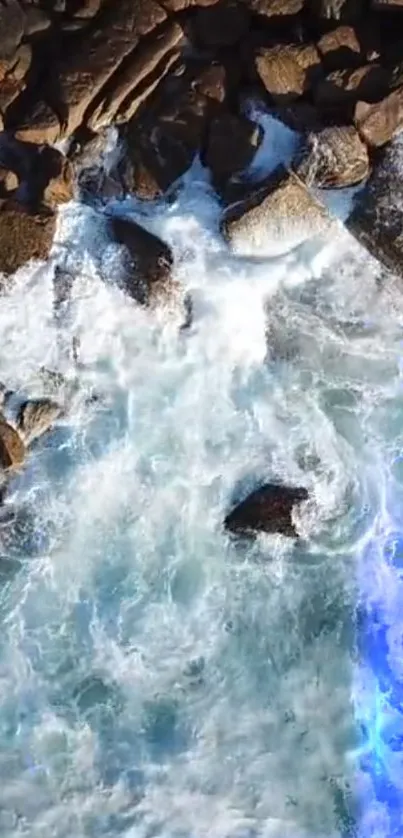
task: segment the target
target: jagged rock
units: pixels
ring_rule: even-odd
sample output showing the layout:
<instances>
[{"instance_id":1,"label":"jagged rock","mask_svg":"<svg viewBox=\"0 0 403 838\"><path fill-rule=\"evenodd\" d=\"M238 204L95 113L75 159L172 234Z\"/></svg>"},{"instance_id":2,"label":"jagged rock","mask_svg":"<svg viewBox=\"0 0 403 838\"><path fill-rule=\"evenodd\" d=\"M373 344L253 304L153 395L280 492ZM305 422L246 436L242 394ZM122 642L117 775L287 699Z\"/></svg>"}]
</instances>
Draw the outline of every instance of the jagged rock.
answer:
<instances>
[{"instance_id":1,"label":"jagged rock","mask_svg":"<svg viewBox=\"0 0 403 838\"><path fill-rule=\"evenodd\" d=\"M221 229L232 250L241 255L249 255L268 247L271 254L284 252L310 238L323 232L329 227L330 219L326 208L313 197L299 178L293 173L280 166L267 180L265 184L253 189L248 198L229 207L223 214Z\"/></svg>"},{"instance_id":2,"label":"jagged rock","mask_svg":"<svg viewBox=\"0 0 403 838\"><path fill-rule=\"evenodd\" d=\"M322 74L322 68L319 53L314 45L281 45L265 49L261 49L255 60L256 69L267 91L275 100L283 103L295 100L311 90Z\"/></svg>"},{"instance_id":3,"label":"jagged rock","mask_svg":"<svg viewBox=\"0 0 403 838\"><path fill-rule=\"evenodd\" d=\"M102 28L95 28L86 33L85 40L78 42L76 51L70 48L61 59L57 82L60 93L60 101L59 110L62 116L62 123L59 130L49 142L71 135L81 124L85 115L89 118L91 114L91 104L123 62L138 45L141 38L149 33L166 20L166 13L156 0L120 0L119 4L115 4L110 8L108 18L104 19ZM45 107L34 100L26 109L23 126L16 126L20 138L29 139L26 132L29 128L31 140L37 130L40 134L43 142L43 125L49 123L49 115ZM53 130L57 127L51 122ZM25 131L23 136L21 130Z\"/></svg>"},{"instance_id":4,"label":"jagged rock","mask_svg":"<svg viewBox=\"0 0 403 838\"><path fill-rule=\"evenodd\" d=\"M169 21L159 33L157 38L135 50L116 80L108 89L107 95L103 97L93 112L88 122L89 127L96 131L114 122L125 122L133 117L135 113L143 102L152 92L167 73L179 54L176 48L183 38L183 30L178 22Z\"/></svg>"},{"instance_id":5,"label":"jagged rock","mask_svg":"<svg viewBox=\"0 0 403 838\"><path fill-rule=\"evenodd\" d=\"M233 510L225 519L224 525L226 530L237 535L254 535L260 532L273 534L278 533L290 537L299 537L292 519L293 510L296 505L308 499L308 491L303 487L291 487L274 484L265 484L251 494Z\"/></svg>"},{"instance_id":6,"label":"jagged rock","mask_svg":"<svg viewBox=\"0 0 403 838\"><path fill-rule=\"evenodd\" d=\"M244 0L251 11L257 14L259 14L268 18L275 17L294 15L301 11L304 4L304 0Z\"/></svg>"},{"instance_id":7,"label":"jagged rock","mask_svg":"<svg viewBox=\"0 0 403 838\"><path fill-rule=\"evenodd\" d=\"M198 9L192 21L192 40L201 47L214 48L235 46L247 32L249 27L249 15L247 7L239 4L236 0L221 0L221 2L208 7Z\"/></svg>"},{"instance_id":8,"label":"jagged rock","mask_svg":"<svg viewBox=\"0 0 403 838\"><path fill-rule=\"evenodd\" d=\"M297 174L309 186L314 186L320 188L340 188L353 186L361 182L368 176L370 167L368 149L353 126L335 126L326 128L317 134L310 134L307 141L307 148L305 157L297 168Z\"/></svg>"},{"instance_id":9,"label":"jagged rock","mask_svg":"<svg viewBox=\"0 0 403 838\"><path fill-rule=\"evenodd\" d=\"M374 257L399 277L403 278L403 239L402 235L403 223L403 186L401 176L403 161L403 136L399 136L380 153L380 157L364 190L356 195L352 212L346 222L347 228Z\"/></svg>"},{"instance_id":10,"label":"jagged rock","mask_svg":"<svg viewBox=\"0 0 403 838\"><path fill-rule=\"evenodd\" d=\"M15 202L5 201L0 209L0 272L6 275L12 274L30 260L47 260L53 239L56 222L56 218L53 213L41 213L29 212L27 208Z\"/></svg>"},{"instance_id":11,"label":"jagged rock","mask_svg":"<svg viewBox=\"0 0 403 838\"><path fill-rule=\"evenodd\" d=\"M403 86L402 86L377 103L371 104L360 100L355 107L354 120L356 127L363 138L371 147L380 147L386 144L398 133L403 129Z\"/></svg>"},{"instance_id":12,"label":"jagged rock","mask_svg":"<svg viewBox=\"0 0 403 838\"><path fill-rule=\"evenodd\" d=\"M5 471L17 469L23 464L26 456L26 449L23 441L19 434L6 420L2 414L0 414L0 468Z\"/></svg>"},{"instance_id":13,"label":"jagged rock","mask_svg":"<svg viewBox=\"0 0 403 838\"><path fill-rule=\"evenodd\" d=\"M17 428L26 445L29 446L33 440L43 436L54 424L59 419L63 412L63 408L58 404L50 399L44 398L40 399L30 399L24 402L19 408L17 418Z\"/></svg>"},{"instance_id":14,"label":"jagged rock","mask_svg":"<svg viewBox=\"0 0 403 838\"><path fill-rule=\"evenodd\" d=\"M336 71L330 74L316 86L314 93L315 102L319 108L331 110L342 110L349 117L357 102L362 99L366 101L373 102L386 94L388 87L388 74L385 68L378 64L371 64L352 70L344 70Z\"/></svg>"},{"instance_id":15,"label":"jagged rock","mask_svg":"<svg viewBox=\"0 0 403 838\"><path fill-rule=\"evenodd\" d=\"M259 125L244 117L240 117L224 112L212 120L209 127L206 148L203 158L203 163L211 169L214 183L219 190L230 177L243 171L251 162L263 139L263 130ZM231 153L227 152L230 146Z\"/></svg>"},{"instance_id":16,"label":"jagged rock","mask_svg":"<svg viewBox=\"0 0 403 838\"><path fill-rule=\"evenodd\" d=\"M335 29L324 34L317 43L317 48L326 71L331 72L340 69L345 69L359 66L361 62L361 47L355 29L350 26L340 26Z\"/></svg>"},{"instance_id":17,"label":"jagged rock","mask_svg":"<svg viewBox=\"0 0 403 838\"><path fill-rule=\"evenodd\" d=\"M124 246L126 258L124 276L124 287L131 297L141 304L152 306L159 304L168 304L177 291L177 286L173 279L172 273L173 263L173 255L168 245L134 221L115 217L111 217L108 223L110 236L117 243Z\"/></svg>"}]
</instances>

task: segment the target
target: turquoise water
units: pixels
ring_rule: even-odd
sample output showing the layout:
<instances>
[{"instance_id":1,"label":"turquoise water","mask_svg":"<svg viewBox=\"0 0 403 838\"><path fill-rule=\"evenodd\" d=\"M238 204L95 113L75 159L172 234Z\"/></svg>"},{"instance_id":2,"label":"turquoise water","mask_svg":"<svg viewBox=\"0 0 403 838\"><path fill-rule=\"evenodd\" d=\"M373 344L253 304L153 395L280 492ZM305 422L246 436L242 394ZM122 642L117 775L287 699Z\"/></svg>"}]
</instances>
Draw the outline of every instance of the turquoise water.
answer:
<instances>
[{"instance_id":1,"label":"turquoise water","mask_svg":"<svg viewBox=\"0 0 403 838\"><path fill-rule=\"evenodd\" d=\"M86 838L100 836L135 838L351 838L359 824L361 786L373 814L375 805L361 759L367 745L361 722L373 712L373 694L368 672L358 680L357 606L371 598L383 565L368 561L368 548L399 507L403 476L400 467L402 399L400 383L401 291L392 278L386 278L337 223L325 238L271 259L249 261L231 258L217 233L219 205L196 166L173 203L148 209L127 203L123 209L162 235L174 248L177 276L192 295L195 319L189 331L179 330L180 318L141 311L119 291L116 255L98 236L97 217L90 209L71 204L61 215L56 250L66 246L78 274L66 334L71 328L81 339L80 389L66 422L34 447L25 472L15 484L5 512L18 509L17 524L10 528L6 515L1 525L0 752L0 834L6 838ZM2 345L0 377L13 387L40 393L39 366L69 368L55 341L51 269L21 272L0 310ZM308 487L310 498L297 515L300 543L267 536L248 546L231 543L220 524L233 500L263 479L287 481ZM395 609L394 592L383 589L385 608ZM89 407L85 399L94 388L101 401Z\"/></svg>"}]
</instances>

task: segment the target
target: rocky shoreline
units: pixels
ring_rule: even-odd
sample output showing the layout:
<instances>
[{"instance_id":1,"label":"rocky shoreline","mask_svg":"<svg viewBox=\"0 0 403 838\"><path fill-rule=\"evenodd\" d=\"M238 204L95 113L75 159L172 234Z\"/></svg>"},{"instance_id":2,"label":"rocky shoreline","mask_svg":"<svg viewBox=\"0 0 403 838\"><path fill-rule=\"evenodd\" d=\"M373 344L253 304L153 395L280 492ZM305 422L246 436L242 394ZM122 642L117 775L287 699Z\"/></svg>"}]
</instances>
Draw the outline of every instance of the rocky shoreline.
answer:
<instances>
[{"instance_id":1,"label":"rocky shoreline","mask_svg":"<svg viewBox=\"0 0 403 838\"><path fill-rule=\"evenodd\" d=\"M403 128L403 0L0 0L0 275L0 287L6 289L10 277L30 260L46 260L51 250L59 206L73 198L100 203L130 195L145 202L168 196L198 154L223 205L221 231L233 252L246 256L268 236L280 242L290 227L300 228L302 240L326 229L332 219L313 191L363 185L347 224L352 233L388 268L403 277L400 193L393 140ZM100 213L106 237L121 247L125 291L141 305L171 305L182 293L172 275L173 256L168 245L133 221ZM265 180L251 183L244 175L264 139L262 129L245 110L245 103L256 96L276 118L298 131L303 142L289 170L281 166ZM0 467L7 474L23 465L26 445L58 420L63 410L55 401L31 400L22 408L15 428L0 415ZM119 156L107 170L100 163L111 125L119 130ZM55 265L55 306L64 302L72 279Z\"/></svg>"}]
</instances>

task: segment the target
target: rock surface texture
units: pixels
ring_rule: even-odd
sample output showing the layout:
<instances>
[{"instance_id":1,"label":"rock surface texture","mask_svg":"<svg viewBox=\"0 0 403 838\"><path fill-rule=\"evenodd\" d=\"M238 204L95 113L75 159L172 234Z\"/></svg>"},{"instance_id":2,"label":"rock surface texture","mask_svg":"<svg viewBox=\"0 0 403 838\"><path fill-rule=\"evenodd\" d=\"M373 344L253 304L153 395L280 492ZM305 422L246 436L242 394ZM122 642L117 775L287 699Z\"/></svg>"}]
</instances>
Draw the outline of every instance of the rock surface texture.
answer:
<instances>
[{"instance_id":1,"label":"rock surface texture","mask_svg":"<svg viewBox=\"0 0 403 838\"><path fill-rule=\"evenodd\" d=\"M253 492L243 501L233 509L225 519L224 526L230 532L237 535L255 535L261 532L272 534L278 533L290 537L297 537L298 534L293 521L292 514L295 507L302 502L308 499L308 491L302 487L291 487L275 484L266 484Z\"/></svg>"}]
</instances>

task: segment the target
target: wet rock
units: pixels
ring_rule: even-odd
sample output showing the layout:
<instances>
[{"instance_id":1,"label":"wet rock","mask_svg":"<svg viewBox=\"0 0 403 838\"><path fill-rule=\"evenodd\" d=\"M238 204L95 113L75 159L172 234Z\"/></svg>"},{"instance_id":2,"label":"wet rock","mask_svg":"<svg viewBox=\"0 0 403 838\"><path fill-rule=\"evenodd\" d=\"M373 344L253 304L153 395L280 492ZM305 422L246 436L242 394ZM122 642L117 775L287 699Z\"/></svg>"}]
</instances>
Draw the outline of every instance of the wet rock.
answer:
<instances>
[{"instance_id":1,"label":"wet rock","mask_svg":"<svg viewBox=\"0 0 403 838\"><path fill-rule=\"evenodd\" d=\"M268 18L294 15L301 11L304 4L304 0L247 0L247 4L250 10L255 13Z\"/></svg>"},{"instance_id":2,"label":"wet rock","mask_svg":"<svg viewBox=\"0 0 403 838\"><path fill-rule=\"evenodd\" d=\"M18 188L19 183L18 176L12 171L0 165L0 199L8 196Z\"/></svg>"},{"instance_id":3,"label":"wet rock","mask_svg":"<svg viewBox=\"0 0 403 838\"><path fill-rule=\"evenodd\" d=\"M108 222L109 230L112 239L117 243L124 246L126 255L124 285L126 290L133 299L142 304L151 306L170 303L178 288L172 278L173 256L169 246L156 236L132 220L111 217Z\"/></svg>"},{"instance_id":4,"label":"wet rock","mask_svg":"<svg viewBox=\"0 0 403 838\"><path fill-rule=\"evenodd\" d=\"M249 255L268 247L271 253L281 253L324 231L329 227L330 219L326 208L313 197L296 174L281 166L260 186L252 190L248 198L231 206L224 212L221 227L222 232L234 252L241 255Z\"/></svg>"},{"instance_id":5,"label":"wet rock","mask_svg":"<svg viewBox=\"0 0 403 838\"><path fill-rule=\"evenodd\" d=\"M314 186L320 188L340 188L353 186L361 182L368 176L370 167L368 149L353 126L335 126L326 128L317 134L310 134L307 143L306 155L297 169L297 174L309 186Z\"/></svg>"},{"instance_id":6,"label":"wet rock","mask_svg":"<svg viewBox=\"0 0 403 838\"><path fill-rule=\"evenodd\" d=\"M38 154L36 162L37 168L37 175L31 170L30 181L30 187L35 190L37 200L42 202L51 208L55 208L60 205L72 200L74 192L74 174L72 165L68 159L57 150L48 146L44 146L38 150Z\"/></svg>"},{"instance_id":7,"label":"wet rock","mask_svg":"<svg viewBox=\"0 0 403 838\"><path fill-rule=\"evenodd\" d=\"M354 122L360 134L369 145L376 148L386 145L393 137L403 129L403 86L402 86L377 103L371 104L360 100L355 107L354 116Z\"/></svg>"},{"instance_id":8,"label":"wet rock","mask_svg":"<svg viewBox=\"0 0 403 838\"><path fill-rule=\"evenodd\" d=\"M324 34L317 43L317 48L322 60L325 70L331 72L340 69L345 69L359 66L361 62L361 47L355 29L350 26L340 26L335 29Z\"/></svg>"},{"instance_id":9,"label":"wet rock","mask_svg":"<svg viewBox=\"0 0 403 838\"><path fill-rule=\"evenodd\" d=\"M403 240L402 236L403 222L403 189L401 175L403 164L403 137L398 137L380 153L381 155L364 190L355 197L353 210L346 222L347 228L376 259L399 277L403 278Z\"/></svg>"},{"instance_id":10,"label":"wet rock","mask_svg":"<svg viewBox=\"0 0 403 838\"><path fill-rule=\"evenodd\" d=\"M211 169L213 181L217 188L221 189L230 177L245 170L251 162L263 139L263 131L260 126L245 117L240 117L224 112L212 120L209 127L206 148L203 158L203 163ZM232 151L228 153L229 146Z\"/></svg>"},{"instance_id":11,"label":"wet rock","mask_svg":"<svg viewBox=\"0 0 403 838\"><path fill-rule=\"evenodd\" d=\"M0 414L0 468L6 471L17 469L24 463L26 452L25 444L16 429L11 426L6 420L2 414Z\"/></svg>"},{"instance_id":12,"label":"wet rock","mask_svg":"<svg viewBox=\"0 0 403 838\"><path fill-rule=\"evenodd\" d=\"M253 535L262 532L274 534L278 533L290 537L299 537L292 519L292 513L295 506L308 499L308 491L302 487L291 487L274 484L266 484L252 493L227 516L224 523L225 529L234 534L241 535Z\"/></svg>"},{"instance_id":13,"label":"wet rock","mask_svg":"<svg viewBox=\"0 0 403 838\"><path fill-rule=\"evenodd\" d=\"M167 11L171 12L175 12L182 11L194 7L207 7L212 6L221 0L160 0L161 4Z\"/></svg>"},{"instance_id":14,"label":"wet rock","mask_svg":"<svg viewBox=\"0 0 403 838\"><path fill-rule=\"evenodd\" d=\"M352 109L358 101L362 99L366 101L373 102L385 95L388 88L389 76L385 68L378 64L370 64L351 70L338 70L326 76L316 87L314 93L314 98L318 107L328 109L346 109L346 114L351 112L347 109Z\"/></svg>"},{"instance_id":15,"label":"wet rock","mask_svg":"<svg viewBox=\"0 0 403 838\"><path fill-rule=\"evenodd\" d=\"M60 138L61 132L61 124L58 116L48 103L41 99L33 99L30 103L17 125L13 125L13 131L15 138L22 141L40 144L43 143L53 144Z\"/></svg>"},{"instance_id":16,"label":"wet rock","mask_svg":"<svg viewBox=\"0 0 403 838\"><path fill-rule=\"evenodd\" d=\"M249 14L246 5L241 5L235 0L221 0L221 2L212 6L198 9L192 22L192 39L198 46L210 48L228 47L233 46L247 33L249 26Z\"/></svg>"},{"instance_id":17,"label":"wet rock","mask_svg":"<svg viewBox=\"0 0 403 838\"><path fill-rule=\"evenodd\" d=\"M6 4L0 4L0 61L6 59L14 55L23 38L25 18L21 6L17 0L7 0Z\"/></svg>"},{"instance_id":18,"label":"wet rock","mask_svg":"<svg viewBox=\"0 0 403 838\"><path fill-rule=\"evenodd\" d=\"M44 397L43 399L30 399L26 401L20 406L17 417L17 428L24 441L27 446L31 444L33 440L43 436L54 424L60 417L63 411L61 406L55 402Z\"/></svg>"},{"instance_id":19,"label":"wet rock","mask_svg":"<svg viewBox=\"0 0 403 838\"><path fill-rule=\"evenodd\" d=\"M283 104L299 98L312 89L322 74L322 67L319 54L315 46L309 45L281 45L265 49L261 49L255 60L256 69L268 93L277 101Z\"/></svg>"},{"instance_id":20,"label":"wet rock","mask_svg":"<svg viewBox=\"0 0 403 838\"><path fill-rule=\"evenodd\" d=\"M25 207L13 201L6 201L0 208L0 272L6 275L12 274L31 260L46 260L52 245L56 222L55 214L48 212L31 212Z\"/></svg>"}]
</instances>

